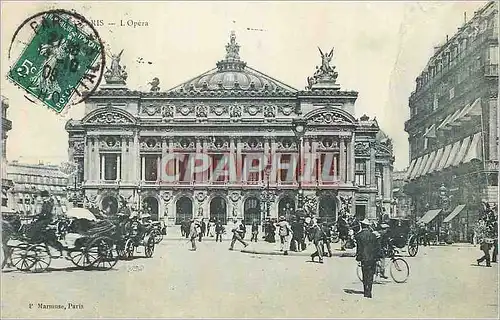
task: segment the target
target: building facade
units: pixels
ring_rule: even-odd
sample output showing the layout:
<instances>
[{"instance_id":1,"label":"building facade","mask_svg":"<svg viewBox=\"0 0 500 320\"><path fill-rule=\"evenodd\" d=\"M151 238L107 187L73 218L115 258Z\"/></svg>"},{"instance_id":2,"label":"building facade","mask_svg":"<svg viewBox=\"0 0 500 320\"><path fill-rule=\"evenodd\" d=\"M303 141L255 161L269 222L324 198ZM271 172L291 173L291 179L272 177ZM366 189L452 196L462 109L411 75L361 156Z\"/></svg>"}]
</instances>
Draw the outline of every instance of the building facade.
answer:
<instances>
[{"instance_id":1,"label":"building facade","mask_svg":"<svg viewBox=\"0 0 500 320\"><path fill-rule=\"evenodd\" d=\"M407 195L406 191L407 179L407 172L408 171L404 170L399 171L393 171L393 195L394 199L393 204L393 211L394 217L400 218L411 219L411 198Z\"/></svg>"},{"instance_id":2,"label":"building facade","mask_svg":"<svg viewBox=\"0 0 500 320\"><path fill-rule=\"evenodd\" d=\"M10 191L13 185L12 181L7 177L7 161L6 157L7 153L6 147L7 139L8 132L12 129L12 123L7 117L7 111L9 107L9 103L7 98L1 95L2 121L2 125L1 129L2 137L2 165L1 169L2 189L2 200L1 207L2 212L12 212L12 201L9 197Z\"/></svg>"},{"instance_id":3,"label":"building facade","mask_svg":"<svg viewBox=\"0 0 500 320\"><path fill-rule=\"evenodd\" d=\"M419 218L425 214L424 222L433 224L440 229L443 223L450 223L458 238L464 240L471 234L471 228L483 201L494 203L498 203L498 12L498 3L492 1L475 13L474 17L460 28L457 33L447 40L445 44L436 48L426 67L416 80L416 89L409 98L410 118L405 124L405 131L409 134L410 154L410 164L407 177L408 181L407 192L412 199L413 207L412 214Z\"/></svg>"},{"instance_id":4,"label":"building facade","mask_svg":"<svg viewBox=\"0 0 500 320\"><path fill-rule=\"evenodd\" d=\"M77 177L85 200L112 214L124 205L149 210L155 219L165 219L170 225L194 217L217 218L225 222L232 219L244 219L245 223L291 213L302 203L316 214L329 220L335 220L342 200L350 202L351 214L376 219L375 201L378 194L389 209L392 189L391 182L393 158L391 141L384 134L381 138L377 122L364 116L359 119L354 118L354 107L358 92L340 90L335 69L329 63L334 51L322 55L322 64L308 80L308 88L299 91L246 65L240 58L234 31L226 48L226 56L212 69L167 91L160 91L157 79L153 80L150 92L131 91L126 86L127 74L115 55L105 76L106 83L86 100L85 116L80 120L69 120L66 126L69 136L69 158L85 170Z\"/></svg>"},{"instance_id":5,"label":"building facade","mask_svg":"<svg viewBox=\"0 0 500 320\"><path fill-rule=\"evenodd\" d=\"M10 191L14 210L20 214L29 215L38 213L40 209L40 192L44 190L48 191L50 195L55 198L55 213L65 212L67 208L66 190L68 185L68 179L67 175L60 171L58 166L54 165L34 164L24 164L14 161L7 164L7 176L13 182L13 186Z\"/></svg>"}]
</instances>

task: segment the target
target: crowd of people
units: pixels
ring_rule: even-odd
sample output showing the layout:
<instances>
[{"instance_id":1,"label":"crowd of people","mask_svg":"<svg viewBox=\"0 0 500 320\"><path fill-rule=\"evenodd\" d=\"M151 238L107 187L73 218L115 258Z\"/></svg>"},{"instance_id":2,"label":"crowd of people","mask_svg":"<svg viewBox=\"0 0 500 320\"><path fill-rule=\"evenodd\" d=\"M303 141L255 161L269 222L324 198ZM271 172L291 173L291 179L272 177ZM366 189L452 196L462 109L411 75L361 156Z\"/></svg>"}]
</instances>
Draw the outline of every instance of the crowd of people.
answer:
<instances>
[{"instance_id":1,"label":"crowd of people","mask_svg":"<svg viewBox=\"0 0 500 320\"><path fill-rule=\"evenodd\" d=\"M476 240L479 245L480 250L483 252L483 256L476 260L478 265L479 265L484 261L487 267L491 267L491 262L496 263L498 258L498 221L497 208L495 207L491 208L489 204L485 202L484 209L481 214L475 228ZM493 251L490 255L490 252L493 248Z\"/></svg>"}]
</instances>

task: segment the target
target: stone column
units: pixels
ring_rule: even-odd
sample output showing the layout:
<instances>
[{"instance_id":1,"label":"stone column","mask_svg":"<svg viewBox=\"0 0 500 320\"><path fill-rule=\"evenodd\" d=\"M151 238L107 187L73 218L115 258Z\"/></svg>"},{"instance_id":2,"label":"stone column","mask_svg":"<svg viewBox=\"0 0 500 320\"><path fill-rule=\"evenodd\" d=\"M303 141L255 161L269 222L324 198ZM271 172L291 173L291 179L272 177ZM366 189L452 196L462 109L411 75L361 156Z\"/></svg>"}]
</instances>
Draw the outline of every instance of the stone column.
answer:
<instances>
[{"instance_id":1,"label":"stone column","mask_svg":"<svg viewBox=\"0 0 500 320\"><path fill-rule=\"evenodd\" d=\"M91 138L93 145L93 154L92 161L94 165L90 173L90 178L95 181L100 180L101 174L100 160L101 162L100 154L99 137L95 137Z\"/></svg>"},{"instance_id":2,"label":"stone column","mask_svg":"<svg viewBox=\"0 0 500 320\"><path fill-rule=\"evenodd\" d=\"M322 183L322 172L320 162L321 164L320 154L317 154L318 142L313 140L311 142L311 149L310 156L309 158L311 162L310 165L313 170L312 171L311 178L313 175L315 180L320 186Z\"/></svg>"},{"instance_id":3,"label":"stone column","mask_svg":"<svg viewBox=\"0 0 500 320\"><path fill-rule=\"evenodd\" d=\"M271 173L270 181L270 185L272 184L276 184L277 178L277 167L279 159L278 158L276 153L277 147L276 137L271 137L271 142L270 140L271 148L271 157L272 165L270 175Z\"/></svg>"},{"instance_id":4,"label":"stone column","mask_svg":"<svg viewBox=\"0 0 500 320\"><path fill-rule=\"evenodd\" d=\"M385 199L392 200L392 198L391 193L392 195L391 174L389 164L385 164L383 167L383 186L384 190L383 191L383 195Z\"/></svg>"},{"instance_id":5,"label":"stone column","mask_svg":"<svg viewBox=\"0 0 500 320\"><path fill-rule=\"evenodd\" d=\"M202 142L200 138L198 137L197 136L195 144L196 150L196 157L202 154L203 148ZM194 174L194 179L196 182L200 182L204 181L203 174L204 176L204 172L198 172ZM192 168L194 171L195 164L193 164Z\"/></svg>"},{"instance_id":6,"label":"stone column","mask_svg":"<svg viewBox=\"0 0 500 320\"><path fill-rule=\"evenodd\" d=\"M230 151L229 160L228 165L229 163L229 169L230 173L229 174L229 182L230 184L234 184L237 180L237 172L236 168L237 164L236 155L237 149L236 151L236 146L234 137L230 137Z\"/></svg>"},{"instance_id":7,"label":"stone column","mask_svg":"<svg viewBox=\"0 0 500 320\"><path fill-rule=\"evenodd\" d=\"M166 171L167 159L169 154L168 151L168 144L167 137L162 137L161 142L161 148L162 148L160 161L159 172L158 176L160 181L164 181L164 172Z\"/></svg>"},{"instance_id":8,"label":"stone column","mask_svg":"<svg viewBox=\"0 0 500 320\"><path fill-rule=\"evenodd\" d=\"M341 184L346 182L346 162L345 139L344 137L340 137L340 151L339 170L339 174Z\"/></svg>"},{"instance_id":9,"label":"stone column","mask_svg":"<svg viewBox=\"0 0 500 320\"><path fill-rule=\"evenodd\" d=\"M304 137L303 144L302 153L303 154L299 155L302 159L302 168L298 170L300 171L302 176L300 178L303 186L306 185L311 185L312 181L313 181L314 175L311 163L312 158L311 157L311 138L308 138Z\"/></svg>"},{"instance_id":10,"label":"stone column","mask_svg":"<svg viewBox=\"0 0 500 320\"><path fill-rule=\"evenodd\" d=\"M349 142L349 146L348 150L349 150L348 154L349 160L349 164L348 168L349 176L348 182L353 185L354 185L355 164L355 155L354 146L355 138L355 134L353 131L351 138Z\"/></svg>"},{"instance_id":11,"label":"stone column","mask_svg":"<svg viewBox=\"0 0 500 320\"><path fill-rule=\"evenodd\" d=\"M241 184L244 180L243 177L243 170L242 155L241 150L242 152L242 143L240 139L238 139L236 143L236 158L237 178L237 183Z\"/></svg>"},{"instance_id":12,"label":"stone column","mask_svg":"<svg viewBox=\"0 0 500 320\"><path fill-rule=\"evenodd\" d=\"M84 169L83 167L84 173L84 180L90 180L91 166L93 162L92 159L92 151L93 145L92 147L91 139L88 137L84 138L86 139L84 147ZM73 159L74 161L74 156Z\"/></svg>"},{"instance_id":13,"label":"stone column","mask_svg":"<svg viewBox=\"0 0 500 320\"><path fill-rule=\"evenodd\" d=\"M105 178L105 157L103 157L105 156L101 157L100 162L100 168L103 170L100 170L100 180L104 180Z\"/></svg>"},{"instance_id":14,"label":"stone column","mask_svg":"<svg viewBox=\"0 0 500 320\"><path fill-rule=\"evenodd\" d=\"M129 162L130 164L129 153L127 150L128 146L129 138L128 136L122 136L121 139L121 159L122 163L121 167L124 168L118 176L118 179L124 181L129 181L129 177L130 167Z\"/></svg>"},{"instance_id":15,"label":"stone column","mask_svg":"<svg viewBox=\"0 0 500 320\"><path fill-rule=\"evenodd\" d=\"M134 166L133 169L134 175L133 179L135 182L136 180L139 185L141 178L141 174L142 166L141 164L140 149L139 134L140 133L136 132L133 138L133 152L131 152L131 156L133 159Z\"/></svg>"},{"instance_id":16,"label":"stone column","mask_svg":"<svg viewBox=\"0 0 500 320\"><path fill-rule=\"evenodd\" d=\"M370 142L369 147L370 145L369 153L370 151L370 158L368 162L367 160L366 167L366 182L367 186L372 186L375 182L375 174L376 168L375 170L376 163L375 146L374 142Z\"/></svg>"}]
</instances>

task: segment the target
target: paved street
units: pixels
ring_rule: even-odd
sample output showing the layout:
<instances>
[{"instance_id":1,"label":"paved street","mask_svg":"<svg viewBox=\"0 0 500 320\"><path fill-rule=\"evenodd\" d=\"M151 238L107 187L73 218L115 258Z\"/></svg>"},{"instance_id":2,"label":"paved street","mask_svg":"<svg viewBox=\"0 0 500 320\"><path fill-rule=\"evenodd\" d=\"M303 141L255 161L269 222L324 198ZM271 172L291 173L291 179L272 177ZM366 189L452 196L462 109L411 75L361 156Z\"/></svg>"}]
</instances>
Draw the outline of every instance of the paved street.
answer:
<instances>
[{"instance_id":1,"label":"paved street","mask_svg":"<svg viewBox=\"0 0 500 320\"><path fill-rule=\"evenodd\" d=\"M406 284L398 284L388 281L374 285L374 298L370 300L362 297L362 286L356 275L356 264L353 258L328 257L323 264L306 262L309 258L302 256L257 255L228 250L229 243L201 242L196 252L189 251L189 244L184 241L166 240L159 245L153 258L118 262L116 269L107 272L74 270L66 260L52 261L56 270L42 274L29 274L9 270L2 275L2 317L48 318L87 317L372 317L439 317L492 318L498 315L498 264L493 264L493 268L479 267L472 264L480 254L478 248L458 246L423 248L415 258L406 258L410 266L410 278ZM49 310L37 309L37 303L82 305L84 309Z\"/></svg>"}]
</instances>

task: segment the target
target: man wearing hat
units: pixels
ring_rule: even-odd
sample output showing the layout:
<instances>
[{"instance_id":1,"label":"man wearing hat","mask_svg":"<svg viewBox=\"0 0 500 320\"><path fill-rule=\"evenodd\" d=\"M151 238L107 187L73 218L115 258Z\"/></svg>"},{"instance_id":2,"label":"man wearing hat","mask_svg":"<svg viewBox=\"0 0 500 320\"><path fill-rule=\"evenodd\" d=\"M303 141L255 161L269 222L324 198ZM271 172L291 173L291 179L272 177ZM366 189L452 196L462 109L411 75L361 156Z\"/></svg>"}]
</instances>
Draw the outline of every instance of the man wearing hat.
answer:
<instances>
[{"instance_id":1,"label":"man wearing hat","mask_svg":"<svg viewBox=\"0 0 500 320\"><path fill-rule=\"evenodd\" d=\"M198 221L194 219L191 219L191 222L189 232L189 238L192 246L190 250L192 251L196 251L196 240L200 231L200 226Z\"/></svg>"},{"instance_id":2,"label":"man wearing hat","mask_svg":"<svg viewBox=\"0 0 500 320\"><path fill-rule=\"evenodd\" d=\"M357 243L356 260L361 263L362 274L363 276L364 297L368 298L372 298L372 287L374 275L375 274L376 262L380 257L380 247L376 236L370 229L370 222L366 218L360 222L362 230L356 234L355 238Z\"/></svg>"}]
</instances>

